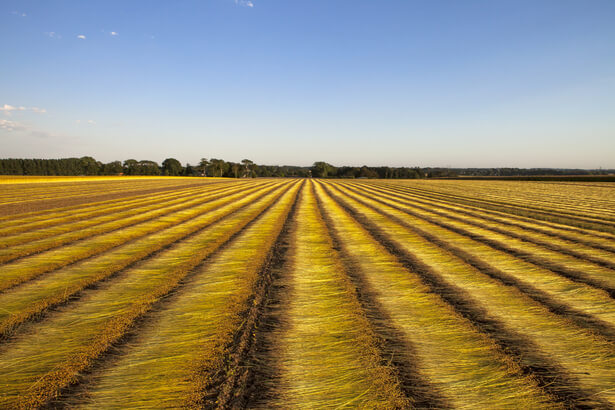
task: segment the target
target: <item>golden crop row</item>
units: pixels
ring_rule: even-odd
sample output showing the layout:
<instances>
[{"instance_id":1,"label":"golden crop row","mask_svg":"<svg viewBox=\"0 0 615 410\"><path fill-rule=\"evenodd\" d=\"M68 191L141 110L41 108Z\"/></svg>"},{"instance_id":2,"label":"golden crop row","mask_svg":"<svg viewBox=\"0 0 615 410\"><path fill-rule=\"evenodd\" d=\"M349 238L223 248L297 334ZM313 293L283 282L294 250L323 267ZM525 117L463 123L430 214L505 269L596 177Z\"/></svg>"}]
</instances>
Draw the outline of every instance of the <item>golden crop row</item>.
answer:
<instances>
[{"instance_id":1,"label":"golden crop row","mask_svg":"<svg viewBox=\"0 0 615 410\"><path fill-rule=\"evenodd\" d=\"M179 188L143 195L126 186L124 199L52 209L0 219L0 257L6 255L0 270L0 407L69 406L83 408L118 407L258 407L262 408L319 407L407 408L414 407L552 408L582 406L603 407L615 406L615 239L605 205L615 201L606 189L567 184L549 195L547 184L497 183L489 194L487 183L463 181L464 190L450 181L251 180ZM538 207L521 201L543 195Z\"/></svg>"},{"instance_id":2,"label":"golden crop row","mask_svg":"<svg viewBox=\"0 0 615 410\"><path fill-rule=\"evenodd\" d=\"M440 190L441 184L448 181L430 181L435 184L430 185L428 190L425 186L426 181L396 184L393 185L404 190L412 192L459 203L464 203L495 210L567 224L574 220L579 224L586 222L581 227L599 226L600 222L606 222L612 229L615 216L612 211L615 205L612 189L608 190L604 199L597 202L595 207L571 207L566 204L560 204L547 194L539 195L529 195L522 189L512 190L506 195L493 196L486 188L481 189L474 181L460 181L456 189ZM388 186L392 183L384 182L376 182L375 184ZM581 202L586 203L591 200L585 197ZM556 190L561 185L556 185Z\"/></svg>"}]
</instances>

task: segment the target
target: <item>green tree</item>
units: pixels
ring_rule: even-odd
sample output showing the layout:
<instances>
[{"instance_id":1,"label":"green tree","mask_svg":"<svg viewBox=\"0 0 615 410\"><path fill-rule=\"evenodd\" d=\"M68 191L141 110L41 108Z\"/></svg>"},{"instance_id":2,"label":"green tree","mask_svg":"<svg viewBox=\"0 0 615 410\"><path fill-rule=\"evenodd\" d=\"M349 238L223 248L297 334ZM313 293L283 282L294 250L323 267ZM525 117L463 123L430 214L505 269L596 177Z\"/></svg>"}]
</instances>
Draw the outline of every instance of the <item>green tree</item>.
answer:
<instances>
[{"instance_id":1,"label":"green tree","mask_svg":"<svg viewBox=\"0 0 615 410\"><path fill-rule=\"evenodd\" d=\"M242 176L243 177L254 177L254 166L255 166L254 162L248 159L243 159L241 162L244 167L244 172Z\"/></svg>"},{"instance_id":2,"label":"green tree","mask_svg":"<svg viewBox=\"0 0 615 410\"><path fill-rule=\"evenodd\" d=\"M211 158L209 162L210 164L210 168L212 176L217 177L221 177L223 176L225 172L226 166L227 165L225 161L221 159Z\"/></svg>"},{"instance_id":3,"label":"green tree","mask_svg":"<svg viewBox=\"0 0 615 410\"><path fill-rule=\"evenodd\" d=\"M183 168L181 164L177 159L171 158L166 158L162 163L162 171L164 175L177 176L182 174L183 170Z\"/></svg>"},{"instance_id":4,"label":"green tree","mask_svg":"<svg viewBox=\"0 0 615 410\"><path fill-rule=\"evenodd\" d=\"M315 162L311 169L313 177L319 178L323 178L335 176L337 171L335 167L325 162Z\"/></svg>"},{"instance_id":5,"label":"green tree","mask_svg":"<svg viewBox=\"0 0 615 410\"><path fill-rule=\"evenodd\" d=\"M126 159L123 164L124 174L129 175L137 175L137 173L138 161L134 159Z\"/></svg>"},{"instance_id":6,"label":"green tree","mask_svg":"<svg viewBox=\"0 0 615 410\"><path fill-rule=\"evenodd\" d=\"M103 166L103 173L106 175L113 175L122 173L123 171L122 163L119 161L115 161L108 163Z\"/></svg>"},{"instance_id":7,"label":"green tree","mask_svg":"<svg viewBox=\"0 0 615 410\"><path fill-rule=\"evenodd\" d=\"M201 159L198 166L196 167L201 176L207 176L207 170L210 164L209 160L206 158L201 158Z\"/></svg>"},{"instance_id":8,"label":"green tree","mask_svg":"<svg viewBox=\"0 0 615 410\"><path fill-rule=\"evenodd\" d=\"M161 171L159 166L156 162L148 160L142 160L138 162L138 175L160 175Z\"/></svg>"}]
</instances>

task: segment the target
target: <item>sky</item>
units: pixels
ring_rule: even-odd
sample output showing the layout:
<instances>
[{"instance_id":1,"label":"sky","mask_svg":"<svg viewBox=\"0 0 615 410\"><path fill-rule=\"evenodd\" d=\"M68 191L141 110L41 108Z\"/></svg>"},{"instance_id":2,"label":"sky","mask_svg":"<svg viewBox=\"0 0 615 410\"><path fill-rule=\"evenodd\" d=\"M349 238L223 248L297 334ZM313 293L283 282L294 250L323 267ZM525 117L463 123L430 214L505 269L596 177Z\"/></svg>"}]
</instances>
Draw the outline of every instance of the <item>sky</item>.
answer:
<instances>
[{"instance_id":1,"label":"sky","mask_svg":"<svg viewBox=\"0 0 615 410\"><path fill-rule=\"evenodd\" d=\"M91 156L103 162L133 158L158 161L171 157L193 165L203 157L238 161L247 158L260 164L305 166L321 160L336 165L401 166L615 168L615 1L611 0L464 0L252 0L136 1L1 0L0 9L0 158L57 158Z\"/></svg>"}]
</instances>

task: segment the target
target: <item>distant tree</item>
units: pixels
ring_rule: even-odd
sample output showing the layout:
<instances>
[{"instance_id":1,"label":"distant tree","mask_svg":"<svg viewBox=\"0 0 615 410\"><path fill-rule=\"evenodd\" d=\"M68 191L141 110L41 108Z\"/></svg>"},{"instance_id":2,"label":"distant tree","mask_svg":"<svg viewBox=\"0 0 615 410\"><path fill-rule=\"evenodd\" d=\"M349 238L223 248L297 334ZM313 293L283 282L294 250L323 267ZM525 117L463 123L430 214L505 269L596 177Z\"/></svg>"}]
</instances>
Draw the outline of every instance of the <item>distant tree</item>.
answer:
<instances>
[{"instance_id":1,"label":"distant tree","mask_svg":"<svg viewBox=\"0 0 615 410\"><path fill-rule=\"evenodd\" d=\"M227 163L223 160L221 159L211 158L209 162L210 164L209 168L210 168L212 176L217 177L221 177L224 175Z\"/></svg>"},{"instance_id":2,"label":"distant tree","mask_svg":"<svg viewBox=\"0 0 615 410\"><path fill-rule=\"evenodd\" d=\"M177 159L171 158L166 158L162 163L162 171L164 175L177 176L182 174L183 170L183 168L181 164Z\"/></svg>"},{"instance_id":3,"label":"distant tree","mask_svg":"<svg viewBox=\"0 0 615 410\"><path fill-rule=\"evenodd\" d=\"M102 164L93 158L88 156L84 156L79 159L80 162L81 172L84 175L98 175L101 168L102 168ZM39 163L38 168L42 171L42 167Z\"/></svg>"},{"instance_id":4,"label":"distant tree","mask_svg":"<svg viewBox=\"0 0 615 410\"><path fill-rule=\"evenodd\" d=\"M159 166L156 162L148 160L142 160L138 162L138 168L139 172L138 175L160 175L161 171Z\"/></svg>"},{"instance_id":5,"label":"distant tree","mask_svg":"<svg viewBox=\"0 0 615 410\"><path fill-rule=\"evenodd\" d=\"M244 173L241 177L253 177L254 175L254 166L255 166L254 162L248 159L244 159L240 162L243 164L244 168Z\"/></svg>"},{"instance_id":6,"label":"distant tree","mask_svg":"<svg viewBox=\"0 0 615 410\"><path fill-rule=\"evenodd\" d=\"M188 162L185 168L184 167L183 175L186 176L195 176L198 171L193 168Z\"/></svg>"},{"instance_id":7,"label":"distant tree","mask_svg":"<svg viewBox=\"0 0 615 410\"><path fill-rule=\"evenodd\" d=\"M237 163L230 163L230 170L233 178L239 178L241 170L241 165Z\"/></svg>"},{"instance_id":8,"label":"distant tree","mask_svg":"<svg viewBox=\"0 0 615 410\"><path fill-rule=\"evenodd\" d=\"M378 178L379 176L377 172L373 170L366 166L362 166L360 170L359 177L364 178Z\"/></svg>"},{"instance_id":9,"label":"distant tree","mask_svg":"<svg viewBox=\"0 0 615 410\"><path fill-rule=\"evenodd\" d=\"M319 178L323 178L336 176L337 169L333 166L325 162L315 162L311 169L313 177Z\"/></svg>"},{"instance_id":10,"label":"distant tree","mask_svg":"<svg viewBox=\"0 0 615 410\"><path fill-rule=\"evenodd\" d=\"M210 164L209 160L206 158L201 158L201 159L198 166L197 167L197 171L201 174L199 175L207 177L207 170Z\"/></svg>"},{"instance_id":11,"label":"distant tree","mask_svg":"<svg viewBox=\"0 0 615 410\"><path fill-rule=\"evenodd\" d=\"M103 173L106 175L114 175L122 173L123 171L122 163L119 161L115 161L108 163L103 166Z\"/></svg>"},{"instance_id":12,"label":"distant tree","mask_svg":"<svg viewBox=\"0 0 615 410\"><path fill-rule=\"evenodd\" d=\"M125 175L137 175L137 173L138 161L134 159L128 159L124 161L123 166L123 171Z\"/></svg>"}]
</instances>

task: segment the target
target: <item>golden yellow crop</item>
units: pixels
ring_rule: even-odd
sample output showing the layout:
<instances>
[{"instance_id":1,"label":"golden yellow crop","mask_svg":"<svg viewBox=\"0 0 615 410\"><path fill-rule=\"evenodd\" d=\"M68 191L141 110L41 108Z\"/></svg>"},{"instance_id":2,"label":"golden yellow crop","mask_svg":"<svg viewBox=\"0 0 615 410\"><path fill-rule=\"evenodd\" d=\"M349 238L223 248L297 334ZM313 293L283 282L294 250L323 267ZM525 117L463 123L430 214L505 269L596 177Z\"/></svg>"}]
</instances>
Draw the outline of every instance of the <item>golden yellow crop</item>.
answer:
<instances>
[{"instance_id":1,"label":"golden yellow crop","mask_svg":"<svg viewBox=\"0 0 615 410\"><path fill-rule=\"evenodd\" d=\"M153 177L0 177L0 408L533 408L615 407L615 184L505 181L437 180L346 180L228 179Z\"/></svg>"}]
</instances>

